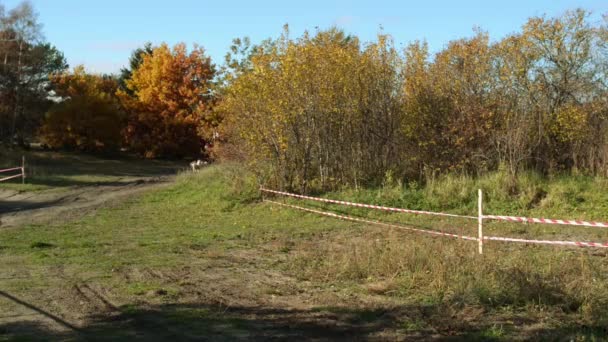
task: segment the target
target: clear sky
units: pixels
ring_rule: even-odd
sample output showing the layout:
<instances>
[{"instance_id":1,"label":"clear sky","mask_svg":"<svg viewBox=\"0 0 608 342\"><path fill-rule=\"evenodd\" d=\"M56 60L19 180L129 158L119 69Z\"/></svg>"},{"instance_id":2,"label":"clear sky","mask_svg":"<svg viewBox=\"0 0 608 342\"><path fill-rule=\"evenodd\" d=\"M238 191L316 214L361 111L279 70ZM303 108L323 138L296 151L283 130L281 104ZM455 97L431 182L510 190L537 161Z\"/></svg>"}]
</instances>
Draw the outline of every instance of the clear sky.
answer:
<instances>
[{"instance_id":1,"label":"clear sky","mask_svg":"<svg viewBox=\"0 0 608 342\"><path fill-rule=\"evenodd\" d=\"M391 34L399 46L417 39L426 39L432 51L438 51L451 40L471 35L475 25L489 32L492 39L498 39L519 29L528 17L546 14L550 16L562 14L566 10L581 7L595 12L594 20L600 20L602 14L608 13L608 0L510 0L506 1L476 0L441 1L435 0L400 1L395 0L354 1L315 0L297 1L185 0L30 0L39 13L47 40L64 52L71 66L82 63L93 72L115 72L125 65L132 50L146 42L174 44L178 42L197 43L204 47L215 63L220 64L233 38L247 36L255 43L269 37L278 37L285 23L289 23L292 36L299 36L305 29L326 28L335 25L357 35L364 41L373 39L382 25L385 33ZM20 0L0 0L7 9L14 7Z\"/></svg>"}]
</instances>

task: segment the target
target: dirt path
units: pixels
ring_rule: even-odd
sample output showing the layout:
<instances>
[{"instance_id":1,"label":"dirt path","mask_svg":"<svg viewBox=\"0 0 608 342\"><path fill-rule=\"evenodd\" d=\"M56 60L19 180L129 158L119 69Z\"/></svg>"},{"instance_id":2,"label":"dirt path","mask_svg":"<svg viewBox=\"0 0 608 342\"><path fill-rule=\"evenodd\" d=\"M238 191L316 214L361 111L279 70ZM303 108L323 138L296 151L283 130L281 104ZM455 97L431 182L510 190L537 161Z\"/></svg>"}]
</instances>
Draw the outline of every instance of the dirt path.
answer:
<instances>
[{"instance_id":1,"label":"dirt path","mask_svg":"<svg viewBox=\"0 0 608 342\"><path fill-rule=\"evenodd\" d=\"M102 157L76 153L67 153L38 150L28 151L13 151L12 155L2 155L0 166L12 165L21 160L21 156L25 155L27 180L23 185L20 180L0 183L0 229L32 223L46 223L61 222L77 218L94 211L102 206L118 203L128 197L149 189L170 184L179 170L184 169L188 164L184 161L146 160L130 155L119 155L112 157Z\"/></svg>"},{"instance_id":2,"label":"dirt path","mask_svg":"<svg viewBox=\"0 0 608 342\"><path fill-rule=\"evenodd\" d=\"M156 177L129 177L110 182L99 183L98 185L75 186L39 191L22 191L6 189L0 189L0 228L35 223L51 223L74 219L90 213L103 206L117 202L140 192L170 184L174 176L160 176Z\"/></svg>"}]
</instances>

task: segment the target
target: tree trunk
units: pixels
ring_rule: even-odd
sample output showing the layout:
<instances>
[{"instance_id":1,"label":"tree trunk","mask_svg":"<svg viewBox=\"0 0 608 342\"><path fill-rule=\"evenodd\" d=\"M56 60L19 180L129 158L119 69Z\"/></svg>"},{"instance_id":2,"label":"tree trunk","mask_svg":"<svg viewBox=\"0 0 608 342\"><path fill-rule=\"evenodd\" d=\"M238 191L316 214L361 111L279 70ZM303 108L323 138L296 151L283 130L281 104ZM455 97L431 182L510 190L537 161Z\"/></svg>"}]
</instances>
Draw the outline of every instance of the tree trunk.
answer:
<instances>
[{"instance_id":1,"label":"tree trunk","mask_svg":"<svg viewBox=\"0 0 608 342\"><path fill-rule=\"evenodd\" d=\"M11 144L15 144L15 137L16 131L17 119L19 115L20 103L20 96L21 74L21 66L23 43L22 39L19 44L19 49L17 67L17 77L15 89L15 102L13 110L13 117L12 128L10 134L10 140Z\"/></svg>"}]
</instances>

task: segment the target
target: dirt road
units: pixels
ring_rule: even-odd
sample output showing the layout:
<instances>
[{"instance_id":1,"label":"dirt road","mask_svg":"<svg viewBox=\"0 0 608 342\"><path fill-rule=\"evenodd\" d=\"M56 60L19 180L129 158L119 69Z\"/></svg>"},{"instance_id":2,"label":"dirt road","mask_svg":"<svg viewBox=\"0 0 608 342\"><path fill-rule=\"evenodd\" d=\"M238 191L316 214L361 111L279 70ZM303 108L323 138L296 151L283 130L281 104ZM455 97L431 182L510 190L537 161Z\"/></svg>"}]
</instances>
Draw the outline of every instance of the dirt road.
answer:
<instances>
[{"instance_id":1,"label":"dirt road","mask_svg":"<svg viewBox=\"0 0 608 342\"><path fill-rule=\"evenodd\" d=\"M0 184L0 228L29 224L52 223L73 219L92 212L102 206L116 204L128 197L146 190L170 184L177 172L185 166L186 162L150 161L127 157L113 158L99 158L83 155L36 151L28 153L26 169L28 176L26 184L22 186L20 181Z\"/></svg>"},{"instance_id":2,"label":"dirt road","mask_svg":"<svg viewBox=\"0 0 608 342\"><path fill-rule=\"evenodd\" d=\"M89 186L72 186L58 190L54 189L34 192L23 192L16 190L0 190L0 227L16 226L25 224L55 222L59 220L73 219L94 211L101 206L110 205L145 190L162 186L170 183L172 176L163 176L161 177L144 177Z\"/></svg>"}]
</instances>

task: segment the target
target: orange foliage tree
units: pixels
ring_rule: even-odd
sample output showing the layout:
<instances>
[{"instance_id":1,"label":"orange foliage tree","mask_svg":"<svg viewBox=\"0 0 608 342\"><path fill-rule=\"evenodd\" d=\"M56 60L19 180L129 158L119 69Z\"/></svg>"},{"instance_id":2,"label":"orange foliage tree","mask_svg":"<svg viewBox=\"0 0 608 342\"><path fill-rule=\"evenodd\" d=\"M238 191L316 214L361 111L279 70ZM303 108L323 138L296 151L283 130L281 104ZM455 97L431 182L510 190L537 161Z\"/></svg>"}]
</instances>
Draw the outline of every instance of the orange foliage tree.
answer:
<instances>
[{"instance_id":1,"label":"orange foliage tree","mask_svg":"<svg viewBox=\"0 0 608 342\"><path fill-rule=\"evenodd\" d=\"M130 94L120 89L116 92L128 114L128 123L125 132L126 143L135 151L148 158L163 157L182 157L186 156L197 157L204 154L205 136L218 121L210 110L213 100L212 83L215 73L214 67L202 48L196 47L188 53L185 44L179 44L170 49L165 43L154 49L151 54L143 56L143 61L126 82Z\"/></svg>"},{"instance_id":2,"label":"orange foliage tree","mask_svg":"<svg viewBox=\"0 0 608 342\"><path fill-rule=\"evenodd\" d=\"M124 127L124 116L119 103L115 95L118 85L115 79L105 76L90 74L86 72L83 66L77 66L74 71L53 75L51 80L56 96L60 98L59 102L53 105L47 113L40 132L40 137L42 142L54 148L66 148L92 152L111 151L116 150L120 147L122 139L121 132Z\"/></svg>"}]
</instances>

